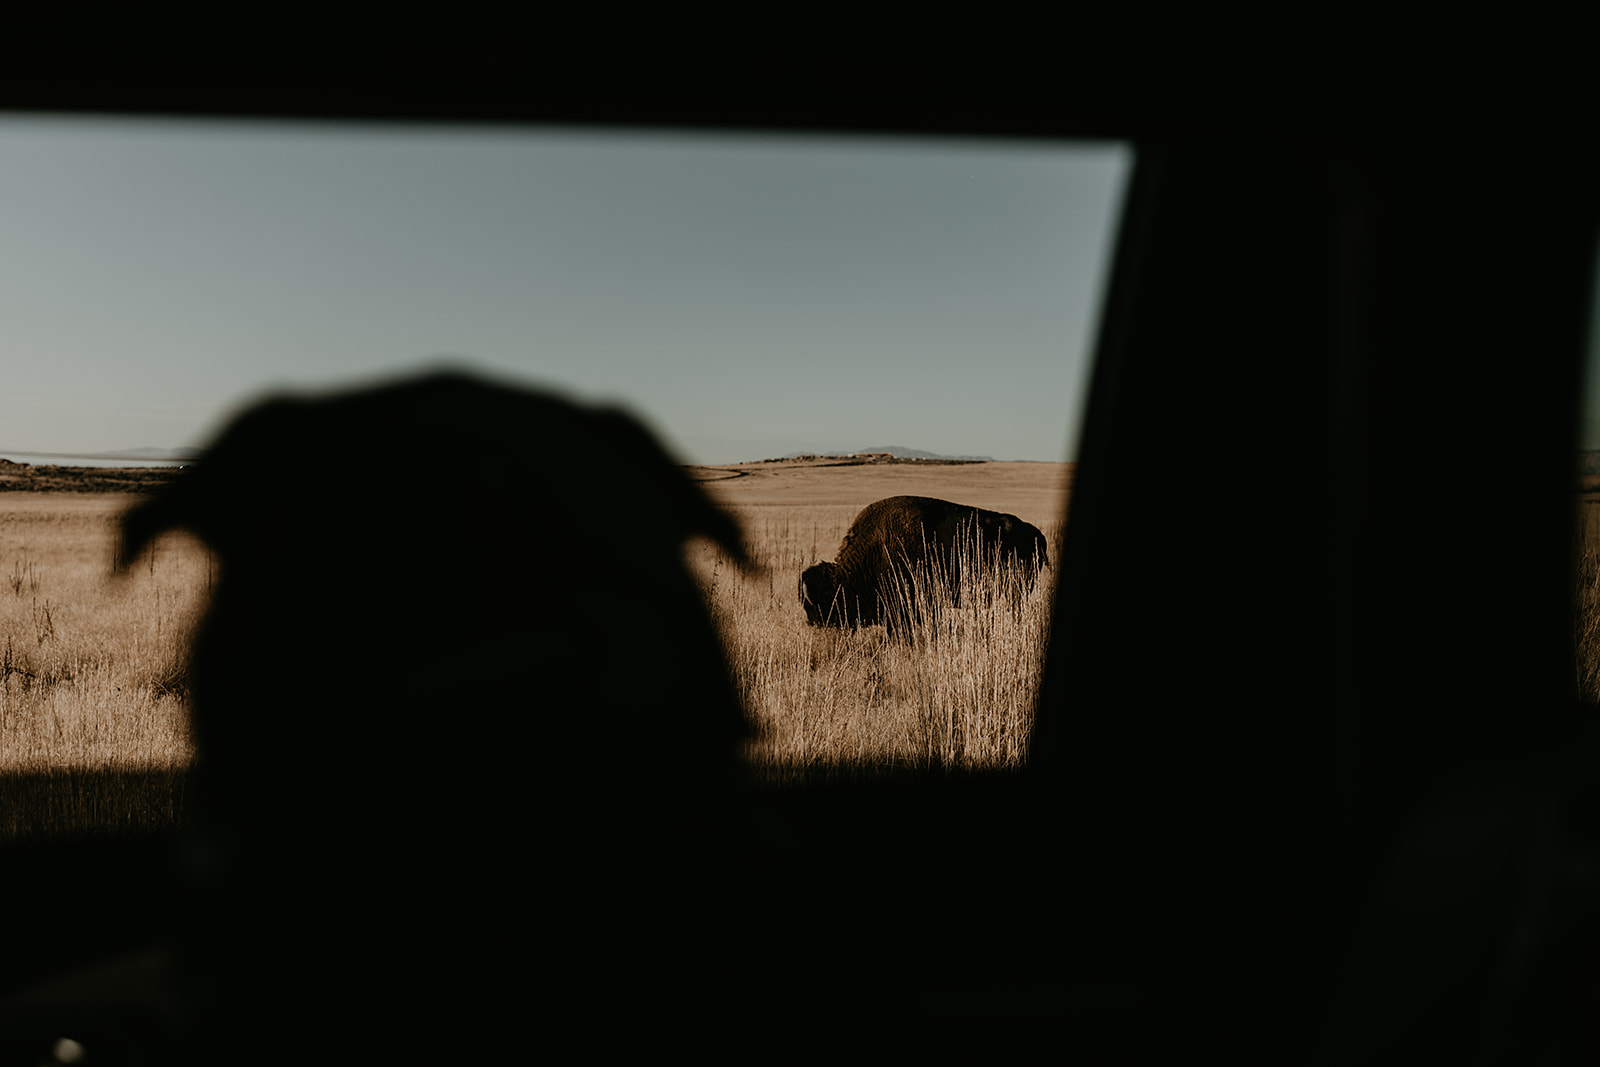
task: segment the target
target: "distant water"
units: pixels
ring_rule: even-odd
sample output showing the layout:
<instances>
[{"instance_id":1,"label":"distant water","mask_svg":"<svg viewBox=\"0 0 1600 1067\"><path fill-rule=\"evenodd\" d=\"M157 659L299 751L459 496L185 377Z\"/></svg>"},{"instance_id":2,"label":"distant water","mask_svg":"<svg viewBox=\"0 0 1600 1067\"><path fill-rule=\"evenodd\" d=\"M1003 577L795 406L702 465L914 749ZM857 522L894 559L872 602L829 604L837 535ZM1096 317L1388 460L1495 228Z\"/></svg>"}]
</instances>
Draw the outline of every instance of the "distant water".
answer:
<instances>
[{"instance_id":1,"label":"distant water","mask_svg":"<svg viewBox=\"0 0 1600 1067\"><path fill-rule=\"evenodd\" d=\"M105 458L83 456L0 452L0 459L40 466L48 465L105 468L143 468L178 467L195 461L192 460L168 460Z\"/></svg>"}]
</instances>

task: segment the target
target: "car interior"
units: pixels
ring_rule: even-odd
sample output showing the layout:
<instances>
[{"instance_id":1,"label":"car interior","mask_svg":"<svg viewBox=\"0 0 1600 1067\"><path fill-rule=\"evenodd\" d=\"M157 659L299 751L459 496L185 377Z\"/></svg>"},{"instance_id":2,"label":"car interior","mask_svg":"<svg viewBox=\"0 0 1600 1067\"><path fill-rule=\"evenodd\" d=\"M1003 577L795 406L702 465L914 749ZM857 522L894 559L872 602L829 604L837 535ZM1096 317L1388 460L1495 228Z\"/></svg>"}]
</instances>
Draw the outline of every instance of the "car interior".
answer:
<instances>
[{"instance_id":1,"label":"car interior","mask_svg":"<svg viewBox=\"0 0 1600 1067\"><path fill-rule=\"evenodd\" d=\"M720 1044L783 1055L872 1047L891 1055L1055 1056L1085 1063L1169 1063L1213 1050L1238 1063L1587 1063L1600 1057L1600 804L1591 772L1600 747L1594 706L1574 686L1573 606L1578 434L1600 246L1600 166L1581 139L1559 125L1532 142L1350 120L1259 129L1132 106L1080 110L1037 96L949 109L911 103L767 104L760 99L544 98L496 92L326 87L279 97L255 87L42 90L21 103L56 110L638 127L835 131L1129 142L1135 153L1100 324L1031 755L1022 772L902 776L760 793L741 814L755 852L718 868L740 903L712 963L654 961L634 983L625 953L610 988L548 993L566 961L536 948L506 974L526 986L527 1011L485 1037L505 1058L577 1028L665 1048ZM25 1062L44 1035L75 1037L114 1063L140 1013L166 1018L96 966L157 939L146 911L92 906L106 892L170 900L172 844L14 846L0 856L12 923L29 908L89 917L68 936L21 935L5 967L4 1062ZM180 1044L167 1020L140 1032Z\"/></svg>"}]
</instances>

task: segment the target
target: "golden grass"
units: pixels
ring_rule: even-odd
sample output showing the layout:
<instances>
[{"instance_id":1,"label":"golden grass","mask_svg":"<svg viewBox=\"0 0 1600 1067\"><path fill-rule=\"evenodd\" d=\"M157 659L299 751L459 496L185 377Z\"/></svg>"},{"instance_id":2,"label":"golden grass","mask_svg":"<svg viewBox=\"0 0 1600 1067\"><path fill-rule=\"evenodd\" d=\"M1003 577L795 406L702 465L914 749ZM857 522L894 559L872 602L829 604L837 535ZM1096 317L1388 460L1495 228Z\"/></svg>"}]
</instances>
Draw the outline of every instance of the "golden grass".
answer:
<instances>
[{"instance_id":1,"label":"golden grass","mask_svg":"<svg viewBox=\"0 0 1600 1067\"><path fill-rule=\"evenodd\" d=\"M747 502L713 491L743 524L763 574L738 573L708 544L692 544L688 557L725 636L735 679L759 730L748 754L758 780L773 784L870 776L880 770L1015 767L1024 762L1048 624L1054 567L1043 572L1035 590L985 608L968 592L961 608L924 589L919 613L926 621L904 640L889 637L882 626L846 631L807 626L795 589L801 569L831 557L863 502L897 490L929 493L1021 514L1045 530L1056 560L1060 522L1041 521L1044 508L1059 509L1060 465L1001 465L985 496L981 466L949 468L947 476L974 482L941 491L932 472L912 471L880 487L884 472L845 470L787 473L731 481ZM171 824L180 820L193 754L183 656L209 596L215 562L203 545L182 534L168 534L122 579L110 575L117 519L138 497L108 493L0 493L0 838ZM306 590L307 610L314 610L316 590ZM783 503L788 491L804 502Z\"/></svg>"},{"instance_id":2,"label":"golden grass","mask_svg":"<svg viewBox=\"0 0 1600 1067\"><path fill-rule=\"evenodd\" d=\"M687 554L726 641L735 682L758 730L747 754L757 780L776 785L870 777L883 769L929 771L1017 767L1025 762L1060 550L1062 465L994 465L1003 481L982 483L983 465L948 469L964 484L941 488L939 471L779 470L702 484L740 520L762 573L741 574L707 543L695 542ZM120 494L0 493L0 838L113 827L170 825L179 818L192 754L183 658L213 581L213 560L203 545L181 534L165 535L124 579L110 577L116 519L136 498ZM1017 513L1045 530L1052 563L1031 592L980 606L969 591L958 608L923 590L922 623L904 639L890 638L882 626L846 631L808 626L795 591L799 573L813 562L834 557L839 542L865 501L908 490ZM1600 701L1600 503L1584 503L1573 619L1575 685L1583 698Z\"/></svg>"},{"instance_id":3,"label":"golden grass","mask_svg":"<svg viewBox=\"0 0 1600 1067\"><path fill-rule=\"evenodd\" d=\"M975 584L964 589L959 608L940 586L921 583L908 592L918 618L901 636L889 637L885 626L846 630L808 626L797 595L798 574L814 561L831 558L859 508L853 505L735 509L762 574L747 577L729 566L714 547L697 543L689 556L725 640L739 693L758 729L747 755L758 780L773 785L871 776L884 769L944 770L1019 767L1024 762L1048 630L1054 569L1045 569L1032 593L1021 592L1019 577L988 560L987 572L967 571ZM1009 583L1013 594L984 604L981 589ZM1053 562L1059 548L1059 524L1044 524Z\"/></svg>"},{"instance_id":4,"label":"golden grass","mask_svg":"<svg viewBox=\"0 0 1600 1067\"><path fill-rule=\"evenodd\" d=\"M1592 705L1600 704L1600 500L1590 490L1579 497L1574 544L1574 597L1572 605L1574 686L1579 699Z\"/></svg>"},{"instance_id":5,"label":"golden grass","mask_svg":"<svg viewBox=\"0 0 1600 1067\"><path fill-rule=\"evenodd\" d=\"M1582 538L1576 556L1576 584L1573 615L1574 637L1574 678L1576 691L1581 699L1591 704L1600 704L1600 553L1590 539Z\"/></svg>"},{"instance_id":6,"label":"golden grass","mask_svg":"<svg viewBox=\"0 0 1600 1067\"><path fill-rule=\"evenodd\" d=\"M29 494L0 497L0 836L13 836L170 821L177 800L123 795L136 781L181 794L183 773L193 759L183 661L189 639L205 603L212 574L210 553L183 534L163 537L132 574L117 580L111 574L116 519L136 498L119 494Z\"/></svg>"}]
</instances>

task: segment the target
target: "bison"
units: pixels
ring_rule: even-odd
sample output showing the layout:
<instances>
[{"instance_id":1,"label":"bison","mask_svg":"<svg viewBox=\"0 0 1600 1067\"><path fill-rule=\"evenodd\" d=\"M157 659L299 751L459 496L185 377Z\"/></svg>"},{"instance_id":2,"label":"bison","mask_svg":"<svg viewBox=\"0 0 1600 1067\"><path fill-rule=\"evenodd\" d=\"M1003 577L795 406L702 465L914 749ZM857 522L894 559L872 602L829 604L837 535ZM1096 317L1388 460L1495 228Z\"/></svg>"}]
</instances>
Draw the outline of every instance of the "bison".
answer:
<instances>
[{"instance_id":1,"label":"bison","mask_svg":"<svg viewBox=\"0 0 1600 1067\"><path fill-rule=\"evenodd\" d=\"M929 497L897 496L871 503L856 517L834 561L815 564L800 574L799 596L810 625L865 626L882 622L895 627L893 585L910 579L919 568L931 564L952 596L959 603L961 576L959 563L975 547L1011 558L1023 566L1030 590L1040 568L1048 565L1046 539L1039 529L1015 516ZM958 551L965 541L969 551Z\"/></svg>"}]
</instances>

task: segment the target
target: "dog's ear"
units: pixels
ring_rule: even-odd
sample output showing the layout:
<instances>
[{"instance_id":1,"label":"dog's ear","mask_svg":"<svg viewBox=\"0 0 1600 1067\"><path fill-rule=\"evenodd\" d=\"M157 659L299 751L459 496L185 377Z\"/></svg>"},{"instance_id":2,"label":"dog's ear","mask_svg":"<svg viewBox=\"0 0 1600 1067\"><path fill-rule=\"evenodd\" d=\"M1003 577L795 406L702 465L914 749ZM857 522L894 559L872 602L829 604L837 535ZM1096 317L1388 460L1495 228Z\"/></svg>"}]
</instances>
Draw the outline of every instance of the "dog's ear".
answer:
<instances>
[{"instance_id":1,"label":"dog's ear","mask_svg":"<svg viewBox=\"0 0 1600 1067\"><path fill-rule=\"evenodd\" d=\"M117 545L113 566L116 573L127 573L156 538L167 531L195 525L194 507L196 495L186 474L180 474L177 480L162 489L153 497L134 506L124 513L119 524Z\"/></svg>"},{"instance_id":2,"label":"dog's ear","mask_svg":"<svg viewBox=\"0 0 1600 1067\"><path fill-rule=\"evenodd\" d=\"M236 541L251 516L273 513L270 490L284 479L280 468L284 453L310 437L313 406L291 395L267 397L237 416L191 467L182 471L170 484L149 499L133 506L121 519L115 565L117 573L126 572L158 536L173 529L187 529L216 551L223 552Z\"/></svg>"},{"instance_id":3,"label":"dog's ear","mask_svg":"<svg viewBox=\"0 0 1600 1067\"><path fill-rule=\"evenodd\" d=\"M665 450L653 433L633 416L615 409L598 409L592 419L594 441L613 456L613 469L628 486L633 501L680 542L701 535L713 541L739 566L748 572L760 571L748 549L739 522L712 501L705 492Z\"/></svg>"}]
</instances>

